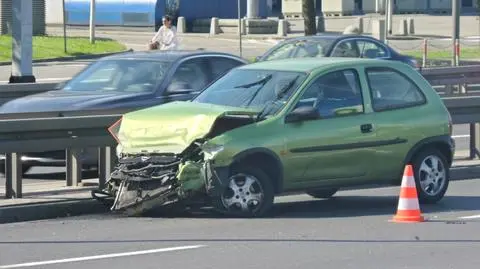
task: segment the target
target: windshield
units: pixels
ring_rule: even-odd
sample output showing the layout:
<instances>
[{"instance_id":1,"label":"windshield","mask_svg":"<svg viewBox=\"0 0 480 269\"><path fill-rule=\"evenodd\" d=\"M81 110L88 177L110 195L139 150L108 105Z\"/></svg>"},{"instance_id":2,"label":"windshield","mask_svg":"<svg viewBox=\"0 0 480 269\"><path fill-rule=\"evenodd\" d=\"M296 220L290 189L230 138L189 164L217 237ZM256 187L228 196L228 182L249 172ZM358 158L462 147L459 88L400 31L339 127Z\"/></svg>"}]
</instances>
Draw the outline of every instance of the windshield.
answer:
<instances>
[{"instance_id":1,"label":"windshield","mask_svg":"<svg viewBox=\"0 0 480 269\"><path fill-rule=\"evenodd\" d=\"M95 62L67 83L62 90L71 91L103 91L126 92L151 92L155 91L164 78L171 62L165 62L148 59L117 59L115 60L108 60Z\"/></svg>"},{"instance_id":2,"label":"windshield","mask_svg":"<svg viewBox=\"0 0 480 269\"><path fill-rule=\"evenodd\" d=\"M287 100L305 79L307 74L299 72L268 70L234 69L212 84L196 97L192 102L206 103L218 105L247 108L257 110L263 110L267 106L273 103L281 103L282 106L278 107L277 110L285 104ZM276 109L268 113L270 114L275 113Z\"/></svg>"},{"instance_id":3,"label":"windshield","mask_svg":"<svg viewBox=\"0 0 480 269\"><path fill-rule=\"evenodd\" d=\"M326 39L300 40L287 43L280 46L267 55L264 60L272 60L290 58L315 57L325 57L326 53L328 52L334 41L334 39L330 39L324 38Z\"/></svg>"}]
</instances>

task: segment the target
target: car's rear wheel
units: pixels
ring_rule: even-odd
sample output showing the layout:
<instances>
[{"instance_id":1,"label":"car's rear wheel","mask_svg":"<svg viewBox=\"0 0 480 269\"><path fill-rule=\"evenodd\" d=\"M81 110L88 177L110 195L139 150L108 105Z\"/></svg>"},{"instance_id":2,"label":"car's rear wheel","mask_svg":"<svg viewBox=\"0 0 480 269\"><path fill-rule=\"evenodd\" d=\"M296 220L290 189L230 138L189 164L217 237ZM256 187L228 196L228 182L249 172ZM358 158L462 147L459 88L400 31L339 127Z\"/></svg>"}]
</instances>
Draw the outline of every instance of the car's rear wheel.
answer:
<instances>
[{"instance_id":1,"label":"car's rear wheel","mask_svg":"<svg viewBox=\"0 0 480 269\"><path fill-rule=\"evenodd\" d=\"M307 191L306 193L311 196L315 198L322 199L323 197L323 199L332 197L338 190L337 188L334 188L330 189L323 189Z\"/></svg>"},{"instance_id":2,"label":"car's rear wheel","mask_svg":"<svg viewBox=\"0 0 480 269\"><path fill-rule=\"evenodd\" d=\"M260 169L247 165L240 164L233 168L226 185L220 196L211 198L215 209L220 212L229 215L241 217L260 217L265 215L272 207L274 199L274 189L271 178L264 172Z\"/></svg>"},{"instance_id":3,"label":"car's rear wheel","mask_svg":"<svg viewBox=\"0 0 480 269\"><path fill-rule=\"evenodd\" d=\"M413 161L413 166L419 201L421 203L429 204L437 202L443 198L448 188L449 182L449 167L445 156L439 151L433 148L429 148L417 154Z\"/></svg>"}]
</instances>

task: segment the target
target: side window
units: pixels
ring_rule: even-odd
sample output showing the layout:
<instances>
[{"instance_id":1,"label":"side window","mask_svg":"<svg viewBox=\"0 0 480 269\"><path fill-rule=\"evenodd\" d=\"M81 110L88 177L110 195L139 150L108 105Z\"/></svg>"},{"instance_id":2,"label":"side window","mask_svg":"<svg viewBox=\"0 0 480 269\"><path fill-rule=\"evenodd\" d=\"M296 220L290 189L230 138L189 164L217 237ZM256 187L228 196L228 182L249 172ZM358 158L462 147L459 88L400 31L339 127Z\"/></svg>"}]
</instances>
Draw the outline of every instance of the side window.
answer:
<instances>
[{"instance_id":1,"label":"side window","mask_svg":"<svg viewBox=\"0 0 480 269\"><path fill-rule=\"evenodd\" d=\"M323 75L315 80L305 91L297 106L314 106L319 112L321 118L327 118L360 114L364 112L363 100L358 73L354 70L348 69L346 70L336 71Z\"/></svg>"},{"instance_id":2,"label":"side window","mask_svg":"<svg viewBox=\"0 0 480 269\"><path fill-rule=\"evenodd\" d=\"M359 53L354 45L354 41L342 41L336 45L331 53L331 57L349 57L356 58L360 57Z\"/></svg>"},{"instance_id":3,"label":"side window","mask_svg":"<svg viewBox=\"0 0 480 269\"><path fill-rule=\"evenodd\" d=\"M424 104L426 101L425 97L417 85L403 74L398 71L388 68L367 68L366 71L367 79L369 84L369 88L372 98L372 103L374 111L380 111L413 106Z\"/></svg>"},{"instance_id":4,"label":"side window","mask_svg":"<svg viewBox=\"0 0 480 269\"><path fill-rule=\"evenodd\" d=\"M209 77L205 63L205 59L201 58L195 58L187 60L179 65L174 74L170 83L169 87L173 88L182 89L192 89L196 91L202 90L209 82Z\"/></svg>"},{"instance_id":5,"label":"side window","mask_svg":"<svg viewBox=\"0 0 480 269\"><path fill-rule=\"evenodd\" d=\"M388 53L384 47L380 45L370 41L359 40L357 43L358 48L363 58L371 58L388 57Z\"/></svg>"},{"instance_id":6,"label":"side window","mask_svg":"<svg viewBox=\"0 0 480 269\"><path fill-rule=\"evenodd\" d=\"M223 75L232 69L243 64L242 62L232 59L224 57L213 57L209 59L211 64L212 72L212 79L215 79L214 80Z\"/></svg>"}]
</instances>

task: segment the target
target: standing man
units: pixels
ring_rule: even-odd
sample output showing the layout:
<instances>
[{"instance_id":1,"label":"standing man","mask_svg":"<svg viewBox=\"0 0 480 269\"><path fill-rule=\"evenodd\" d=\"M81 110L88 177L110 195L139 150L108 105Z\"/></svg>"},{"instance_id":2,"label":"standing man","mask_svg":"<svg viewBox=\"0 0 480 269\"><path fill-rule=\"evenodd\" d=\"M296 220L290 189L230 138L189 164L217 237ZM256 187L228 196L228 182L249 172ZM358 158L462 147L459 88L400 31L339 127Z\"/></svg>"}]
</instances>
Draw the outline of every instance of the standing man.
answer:
<instances>
[{"instance_id":1,"label":"standing man","mask_svg":"<svg viewBox=\"0 0 480 269\"><path fill-rule=\"evenodd\" d=\"M174 50L178 49L178 41L176 33L176 27L172 25L172 19L169 15L165 15L162 19L162 24L163 24L155 35L151 40L149 44L149 49L151 50L155 49L166 50Z\"/></svg>"}]
</instances>

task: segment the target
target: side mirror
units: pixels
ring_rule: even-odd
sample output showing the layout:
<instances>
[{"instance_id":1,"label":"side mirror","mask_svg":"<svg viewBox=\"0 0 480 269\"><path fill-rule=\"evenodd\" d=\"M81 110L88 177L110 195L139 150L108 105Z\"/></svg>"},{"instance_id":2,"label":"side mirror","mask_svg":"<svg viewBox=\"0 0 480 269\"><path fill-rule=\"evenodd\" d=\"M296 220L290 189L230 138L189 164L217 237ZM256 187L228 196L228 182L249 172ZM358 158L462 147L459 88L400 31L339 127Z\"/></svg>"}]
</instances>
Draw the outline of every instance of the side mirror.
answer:
<instances>
[{"instance_id":1,"label":"side mirror","mask_svg":"<svg viewBox=\"0 0 480 269\"><path fill-rule=\"evenodd\" d=\"M293 110L293 111L286 115L285 119L285 123L291 123L304 121L318 119L319 117L318 111L313 107L309 106L302 106Z\"/></svg>"},{"instance_id":2,"label":"side mirror","mask_svg":"<svg viewBox=\"0 0 480 269\"><path fill-rule=\"evenodd\" d=\"M258 62L260 60L261 56L256 56L253 61L254 62Z\"/></svg>"}]
</instances>

